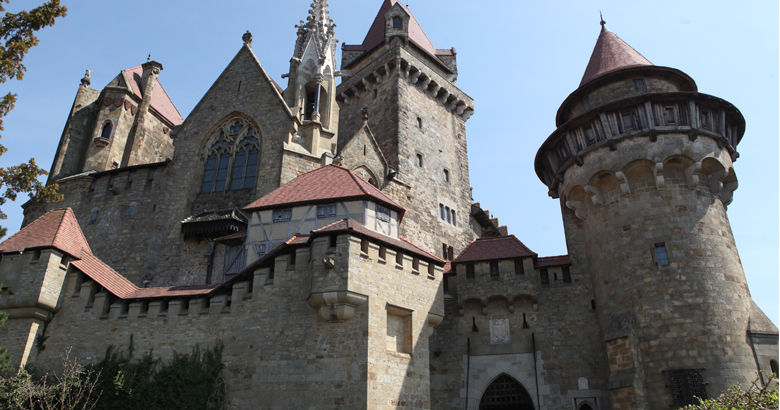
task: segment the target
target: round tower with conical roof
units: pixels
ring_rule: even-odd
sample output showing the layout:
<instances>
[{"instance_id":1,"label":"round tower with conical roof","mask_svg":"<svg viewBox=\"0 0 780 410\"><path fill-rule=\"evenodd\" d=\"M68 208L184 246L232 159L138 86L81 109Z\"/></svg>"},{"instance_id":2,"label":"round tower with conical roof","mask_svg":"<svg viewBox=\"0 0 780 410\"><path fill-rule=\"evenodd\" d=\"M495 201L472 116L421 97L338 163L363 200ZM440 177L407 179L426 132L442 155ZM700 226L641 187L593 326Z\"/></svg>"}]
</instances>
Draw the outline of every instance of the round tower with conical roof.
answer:
<instances>
[{"instance_id":1,"label":"round tower with conical roof","mask_svg":"<svg viewBox=\"0 0 780 410\"><path fill-rule=\"evenodd\" d=\"M715 397L738 382L749 383L760 369L768 371L776 353L762 354L754 335L778 333L751 299L726 211L738 183L733 163L739 156L736 150L746 127L740 111L728 101L699 92L693 79L678 69L656 66L606 28L605 21L580 85L562 104L556 116L557 129L546 139L535 158L536 175L548 186L550 196L560 199L567 241L573 264L586 265L591 275L605 356L610 366L608 387L614 408L666 409L695 401L694 396Z\"/></svg>"}]
</instances>

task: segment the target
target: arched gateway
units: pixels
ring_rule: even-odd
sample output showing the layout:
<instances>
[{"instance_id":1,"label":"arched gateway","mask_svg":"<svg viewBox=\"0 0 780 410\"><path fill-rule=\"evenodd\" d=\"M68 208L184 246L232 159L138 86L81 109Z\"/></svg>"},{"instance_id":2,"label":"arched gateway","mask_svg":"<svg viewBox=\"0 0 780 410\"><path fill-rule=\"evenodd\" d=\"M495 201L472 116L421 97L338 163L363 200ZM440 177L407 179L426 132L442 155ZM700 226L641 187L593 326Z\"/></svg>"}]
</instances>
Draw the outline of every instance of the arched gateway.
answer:
<instances>
[{"instance_id":1,"label":"arched gateway","mask_svg":"<svg viewBox=\"0 0 780 410\"><path fill-rule=\"evenodd\" d=\"M485 391L480 401L479 410L534 410L534 404L531 397L522 385L507 375L502 375L491 383Z\"/></svg>"}]
</instances>

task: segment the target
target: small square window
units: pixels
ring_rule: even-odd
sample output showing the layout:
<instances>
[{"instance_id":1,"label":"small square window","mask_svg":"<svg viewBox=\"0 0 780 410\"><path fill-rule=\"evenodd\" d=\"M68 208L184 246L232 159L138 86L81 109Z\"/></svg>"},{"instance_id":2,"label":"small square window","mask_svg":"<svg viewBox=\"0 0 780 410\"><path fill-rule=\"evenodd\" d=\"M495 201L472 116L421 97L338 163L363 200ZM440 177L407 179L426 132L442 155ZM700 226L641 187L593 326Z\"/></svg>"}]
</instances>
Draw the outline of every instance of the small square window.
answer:
<instances>
[{"instance_id":1,"label":"small square window","mask_svg":"<svg viewBox=\"0 0 780 410\"><path fill-rule=\"evenodd\" d=\"M290 221L291 219L291 209L278 209L273 211L273 215L272 216L273 222L277 222Z\"/></svg>"},{"instance_id":2,"label":"small square window","mask_svg":"<svg viewBox=\"0 0 780 410\"><path fill-rule=\"evenodd\" d=\"M390 222L391 217L391 213L389 208L384 207L380 205L376 205L376 218L381 221L388 222Z\"/></svg>"},{"instance_id":3,"label":"small square window","mask_svg":"<svg viewBox=\"0 0 780 410\"><path fill-rule=\"evenodd\" d=\"M473 263L467 263L466 266L466 277L470 279L476 278L475 277L475 267Z\"/></svg>"},{"instance_id":4,"label":"small square window","mask_svg":"<svg viewBox=\"0 0 780 410\"><path fill-rule=\"evenodd\" d=\"M493 277L499 277L499 265L498 261L491 261L490 264L490 276Z\"/></svg>"},{"instance_id":5,"label":"small square window","mask_svg":"<svg viewBox=\"0 0 780 410\"><path fill-rule=\"evenodd\" d=\"M336 205L334 204L328 204L326 205L318 205L317 210L317 217L320 218L332 217L336 215Z\"/></svg>"},{"instance_id":6,"label":"small square window","mask_svg":"<svg viewBox=\"0 0 780 410\"><path fill-rule=\"evenodd\" d=\"M664 242L659 244L655 244L655 251L656 261L658 266L668 266L670 263L668 257L667 250Z\"/></svg>"},{"instance_id":7,"label":"small square window","mask_svg":"<svg viewBox=\"0 0 780 410\"><path fill-rule=\"evenodd\" d=\"M416 164L418 167L422 167L423 165L423 158L421 154L417 154L416 157Z\"/></svg>"},{"instance_id":8,"label":"small square window","mask_svg":"<svg viewBox=\"0 0 780 410\"><path fill-rule=\"evenodd\" d=\"M268 248L267 244L261 243L254 243L254 248L256 256L258 259L264 255L268 252L267 248Z\"/></svg>"},{"instance_id":9,"label":"small square window","mask_svg":"<svg viewBox=\"0 0 780 410\"><path fill-rule=\"evenodd\" d=\"M640 78L639 79L635 79L633 80L634 84L634 87L636 91L647 91L646 83L644 78Z\"/></svg>"}]
</instances>

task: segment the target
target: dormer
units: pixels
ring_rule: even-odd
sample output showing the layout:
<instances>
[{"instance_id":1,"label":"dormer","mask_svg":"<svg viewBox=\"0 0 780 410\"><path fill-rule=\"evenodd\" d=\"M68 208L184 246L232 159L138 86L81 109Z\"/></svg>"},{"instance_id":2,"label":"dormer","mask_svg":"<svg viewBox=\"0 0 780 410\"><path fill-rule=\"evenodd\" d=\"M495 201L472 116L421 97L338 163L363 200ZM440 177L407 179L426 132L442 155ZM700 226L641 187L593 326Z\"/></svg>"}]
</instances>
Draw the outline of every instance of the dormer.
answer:
<instances>
[{"instance_id":1,"label":"dormer","mask_svg":"<svg viewBox=\"0 0 780 410\"><path fill-rule=\"evenodd\" d=\"M389 44L394 37L399 37L405 42L407 42L409 38L409 29L410 15L400 3L395 3L385 15L386 28L385 29L385 41Z\"/></svg>"}]
</instances>

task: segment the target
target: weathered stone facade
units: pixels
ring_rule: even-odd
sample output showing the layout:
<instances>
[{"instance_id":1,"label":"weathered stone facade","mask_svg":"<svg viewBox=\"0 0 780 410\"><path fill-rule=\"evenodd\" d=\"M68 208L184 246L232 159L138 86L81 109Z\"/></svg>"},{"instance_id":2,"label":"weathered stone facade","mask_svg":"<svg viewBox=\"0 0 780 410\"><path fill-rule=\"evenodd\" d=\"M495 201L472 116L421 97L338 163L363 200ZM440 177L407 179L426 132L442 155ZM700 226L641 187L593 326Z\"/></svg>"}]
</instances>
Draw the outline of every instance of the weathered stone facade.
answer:
<instances>
[{"instance_id":1,"label":"weathered stone facade","mask_svg":"<svg viewBox=\"0 0 780 410\"><path fill-rule=\"evenodd\" d=\"M560 202L569 255L538 257L471 198L466 130L475 102L458 87L456 51L434 48L409 10L396 0L385 0L363 44L342 46L341 70L336 70L336 40L325 0L315 0L305 23L299 24L285 90L272 80L253 51L251 34L186 119L181 119L159 83L162 65L153 61L121 72L102 92L89 87L89 75L81 82L53 164L50 182L58 183L65 200L54 204L28 201L22 231L0 244L0 308L11 315L0 336L18 364L50 369L69 346L82 363L98 360L108 344L127 346L132 335L137 355L151 349L161 358L223 339L228 393L232 409L451 409L492 409L496 399L522 409L665 409L691 400L694 393L715 396L730 386L777 367L778 330L751 299L726 212L737 185L734 163L746 123L737 109L724 100L697 92L695 81L679 70L654 66L604 27L592 58L580 87L564 101L556 116L557 129L543 144L534 163L540 179ZM72 215L71 228L40 232L43 222L59 215ZM65 246L76 237L84 239L81 247Z\"/></svg>"}]
</instances>

